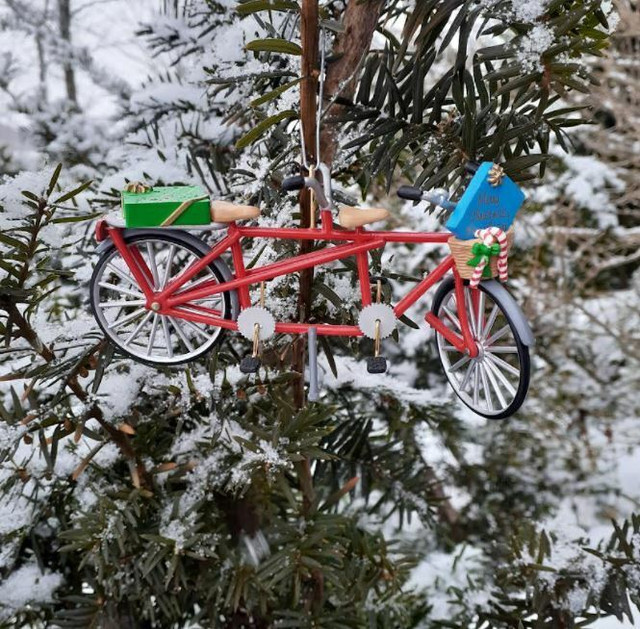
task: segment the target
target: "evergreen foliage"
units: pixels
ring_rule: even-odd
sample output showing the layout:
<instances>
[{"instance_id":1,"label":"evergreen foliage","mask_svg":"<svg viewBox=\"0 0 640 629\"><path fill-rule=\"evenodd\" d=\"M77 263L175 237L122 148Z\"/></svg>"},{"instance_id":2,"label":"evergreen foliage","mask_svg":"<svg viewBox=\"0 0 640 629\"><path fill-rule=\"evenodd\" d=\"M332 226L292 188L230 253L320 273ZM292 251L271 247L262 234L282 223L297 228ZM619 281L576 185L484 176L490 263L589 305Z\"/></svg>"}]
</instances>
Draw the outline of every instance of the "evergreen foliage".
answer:
<instances>
[{"instance_id":1,"label":"evergreen foliage","mask_svg":"<svg viewBox=\"0 0 640 629\"><path fill-rule=\"evenodd\" d=\"M435 353L416 324L423 312L411 311L390 354L413 384L391 375L366 380L360 361L371 348L361 343L323 343L326 389L322 402L299 409L291 402L291 338L278 338L265 353L266 370L255 380L241 376L236 363L247 347L231 336L208 361L165 373L121 358L101 339L86 309L85 289L94 246L88 220L112 205L125 177L167 184L199 180L216 196L242 197L265 208L262 224L284 225L298 218L298 208L278 190L282 177L298 168L299 4L287 0L175 1L140 33L156 53L159 70L134 99L122 98L128 115L127 146L100 144L100 163L80 153L72 177L55 167L0 183L0 323L6 346L0 355L4 396L0 411L0 626L121 627L568 627L589 625L600 613L631 618L630 602L640 605L640 522L637 515L616 519L608 541L597 546L579 530L545 530L568 495L605 509L607 488L584 485L600 454L587 437L586 417L634 418L633 351L621 339L604 375L588 374L606 384L622 381L615 410L602 393L601 410L581 399L575 368L600 360L598 342L560 365L563 349L584 338L566 307L567 332L548 322L556 313L547 303L527 304L541 338L539 363L555 397L542 385L526 411L506 424L480 425L453 406L436 367ZM599 2L368 1L361 10L377 12L374 43L353 73L352 99L339 92L327 94L325 126L335 131L334 177L349 189L336 198L381 194L397 176L459 190L468 158L504 160L510 174L524 180L549 157L553 142L566 147L583 103L566 101L593 83L591 65L607 44L607 17ZM314 278L314 317L345 323L357 318L351 264L324 269ZM439 253L406 246L373 259L373 268L396 281L417 281ZM280 317L294 316L299 286L295 276L268 284L269 307ZM532 246L520 269L524 276L540 274L551 294L556 251ZM330 48L340 46L345 3L329 1L321 9ZM436 223L418 209L402 207L392 219L424 229ZM293 250L257 242L246 258L263 263ZM548 217L534 202L523 219L525 238ZM72 182L86 169L97 174L98 184ZM516 281L515 287L530 302L537 297ZM638 319L629 297L628 324ZM52 137L50 157L60 155ZM74 117L62 106L63 121Z\"/></svg>"}]
</instances>

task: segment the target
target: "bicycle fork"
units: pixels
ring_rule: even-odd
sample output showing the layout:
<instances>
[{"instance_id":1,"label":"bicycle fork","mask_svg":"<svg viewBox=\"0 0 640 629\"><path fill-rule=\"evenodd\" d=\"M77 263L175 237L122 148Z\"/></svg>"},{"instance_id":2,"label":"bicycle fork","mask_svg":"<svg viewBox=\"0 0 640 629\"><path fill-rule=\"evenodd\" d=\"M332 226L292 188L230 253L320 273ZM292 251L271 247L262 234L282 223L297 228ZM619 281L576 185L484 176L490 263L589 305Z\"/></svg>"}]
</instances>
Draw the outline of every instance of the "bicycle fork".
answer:
<instances>
[{"instance_id":1,"label":"bicycle fork","mask_svg":"<svg viewBox=\"0 0 640 629\"><path fill-rule=\"evenodd\" d=\"M425 316L425 321L455 347L459 351L467 354L472 358L478 357L479 352L478 347L474 339L467 314L464 286L464 282L454 266L452 270L454 276L455 286L456 301L459 305L458 310L458 315L462 338L450 328L446 326L442 320L434 313L430 310ZM476 291L479 289L471 289Z\"/></svg>"}]
</instances>

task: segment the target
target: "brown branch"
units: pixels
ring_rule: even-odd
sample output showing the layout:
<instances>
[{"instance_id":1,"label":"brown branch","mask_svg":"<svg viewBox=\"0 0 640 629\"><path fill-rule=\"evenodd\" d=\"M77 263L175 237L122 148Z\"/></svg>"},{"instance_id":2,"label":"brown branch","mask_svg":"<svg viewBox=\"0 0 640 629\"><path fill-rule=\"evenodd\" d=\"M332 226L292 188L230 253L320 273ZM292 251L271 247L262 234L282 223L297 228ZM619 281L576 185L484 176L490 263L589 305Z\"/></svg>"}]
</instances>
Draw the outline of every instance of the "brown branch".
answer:
<instances>
[{"instance_id":1,"label":"brown branch","mask_svg":"<svg viewBox=\"0 0 640 629\"><path fill-rule=\"evenodd\" d=\"M301 9L301 42L302 46L300 104L302 132L307 153L304 157L308 164L314 164L318 156L315 141L318 78L319 36L319 15L318 0L302 0ZM304 388L305 337L299 336L294 342L292 350L293 356L293 371L299 374L293 385L293 399L295 408L300 409L304 406L305 399ZM307 519L311 517L315 496L310 461L306 458L295 465L303 497L303 516ZM313 282L314 276L313 268L301 270L298 300L298 317L301 322L307 322L311 316ZM316 211L308 190L302 190L299 199L301 211L300 227L309 228L314 223L312 213ZM310 603L316 608L321 606L324 598L324 576L321 571L315 571L312 576L312 591ZM302 241L300 251L301 255L310 252L314 246L313 241Z\"/></svg>"},{"instance_id":2,"label":"brown branch","mask_svg":"<svg viewBox=\"0 0 640 629\"><path fill-rule=\"evenodd\" d=\"M95 418L128 461L133 465L142 487L150 491L152 490L152 478L133 448L127 435L108 423L101 408L95 402L88 411L87 416ZM51 363L55 358L54 352L42 341L11 298L4 297L0 303L0 307L6 311L10 322L15 326L19 335L27 341L37 354L41 356L47 363ZM78 374L83 366L79 366L68 378L66 383L77 399L84 403L89 401L90 396L78 380ZM104 342L100 342L93 347L92 355L98 352L104 346Z\"/></svg>"},{"instance_id":3,"label":"brown branch","mask_svg":"<svg viewBox=\"0 0 640 629\"><path fill-rule=\"evenodd\" d=\"M343 22L345 30L337 36L332 55L339 58L328 67L325 85L325 96L328 102L334 101L339 94L341 101L353 99L357 84L357 70L364 56L370 49L372 39L384 0L371 0L367 2L358 2L353 0L347 4ZM321 151L322 161L330 166L333 161L337 146L338 119L345 107L334 102L327 111L325 124L321 136Z\"/></svg>"},{"instance_id":4,"label":"brown branch","mask_svg":"<svg viewBox=\"0 0 640 629\"><path fill-rule=\"evenodd\" d=\"M53 361L55 357L53 351L44 344L31 326L24 317L13 300L7 296L3 296L0 302L0 307L6 311L8 316L7 327L15 326L20 336L29 343L33 350L41 356L48 363Z\"/></svg>"},{"instance_id":5,"label":"brown branch","mask_svg":"<svg viewBox=\"0 0 640 629\"><path fill-rule=\"evenodd\" d=\"M442 481L438 477L433 469L428 465L425 472L429 479L434 496L439 502L437 510L439 520L448 526L451 539L455 542L459 542L463 540L465 536L464 530L461 526L459 512L454 508L445 492Z\"/></svg>"},{"instance_id":6,"label":"brown branch","mask_svg":"<svg viewBox=\"0 0 640 629\"><path fill-rule=\"evenodd\" d=\"M68 45L71 43L71 17L70 0L58 0L59 27L61 39ZM70 60L63 62L63 70L65 82L67 98L77 106L77 92L74 69Z\"/></svg>"}]
</instances>

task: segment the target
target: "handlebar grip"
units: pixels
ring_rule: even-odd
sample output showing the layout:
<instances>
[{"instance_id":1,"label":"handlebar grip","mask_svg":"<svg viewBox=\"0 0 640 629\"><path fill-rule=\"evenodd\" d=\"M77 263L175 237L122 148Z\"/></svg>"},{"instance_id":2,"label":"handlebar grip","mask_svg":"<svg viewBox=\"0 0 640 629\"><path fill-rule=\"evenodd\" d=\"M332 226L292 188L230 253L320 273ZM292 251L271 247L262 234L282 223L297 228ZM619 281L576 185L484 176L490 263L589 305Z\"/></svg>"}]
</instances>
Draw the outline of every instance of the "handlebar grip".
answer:
<instances>
[{"instance_id":1,"label":"handlebar grip","mask_svg":"<svg viewBox=\"0 0 640 629\"><path fill-rule=\"evenodd\" d=\"M468 161L465 165L464 169L468 174L475 175L480 165L480 163L475 161Z\"/></svg>"},{"instance_id":2,"label":"handlebar grip","mask_svg":"<svg viewBox=\"0 0 640 629\"><path fill-rule=\"evenodd\" d=\"M282 182L282 189L289 192L298 190L302 190L305 186L305 180L304 176L299 175L285 178Z\"/></svg>"},{"instance_id":3,"label":"handlebar grip","mask_svg":"<svg viewBox=\"0 0 640 629\"><path fill-rule=\"evenodd\" d=\"M422 191L418 188L410 186L404 185L397 190L397 195L401 198L418 202L422 200L423 196Z\"/></svg>"}]
</instances>

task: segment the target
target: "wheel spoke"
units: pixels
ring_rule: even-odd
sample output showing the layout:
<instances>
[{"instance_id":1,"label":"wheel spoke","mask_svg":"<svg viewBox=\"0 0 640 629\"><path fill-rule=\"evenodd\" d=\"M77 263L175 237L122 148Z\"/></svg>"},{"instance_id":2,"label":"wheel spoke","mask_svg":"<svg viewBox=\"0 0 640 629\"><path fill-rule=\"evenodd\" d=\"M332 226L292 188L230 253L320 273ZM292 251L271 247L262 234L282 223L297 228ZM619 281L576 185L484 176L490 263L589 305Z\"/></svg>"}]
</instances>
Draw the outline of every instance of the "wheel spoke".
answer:
<instances>
[{"instance_id":1,"label":"wheel spoke","mask_svg":"<svg viewBox=\"0 0 640 629\"><path fill-rule=\"evenodd\" d=\"M205 331L200 328L193 322L187 319L183 319L182 321L191 329L195 332L202 338L203 338L207 341L210 341L210 337Z\"/></svg>"},{"instance_id":2,"label":"wheel spoke","mask_svg":"<svg viewBox=\"0 0 640 629\"><path fill-rule=\"evenodd\" d=\"M494 304L491 312L484 326L483 331L481 338L485 339L488 334L490 333L492 328L499 313L499 309L497 304Z\"/></svg>"},{"instance_id":3,"label":"wheel spoke","mask_svg":"<svg viewBox=\"0 0 640 629\"><path fill-rule=\"evenodd\" d=\"M517 354L518 350L516 346L501 346L486 346L486 350L492 353L498 353L509 354L513 353Z\"/></svg>"},{"instance_id":4,"label":"wheel spoke","mask_svg":"<svg viewBox=\"0 0 640 629\"><path fill-rule=\"evenodd\" d=\"M494 410L492 398L486 373L480 362L478 362L478 369L480 373L485 400L489 411L493 411Z\"/></svg>"},{"instance_id":5,"label":"wheel spoke","mask_svg":"<svg viewBox=\"0 0 640 629\"><path fill-rule=\"evenodd\" d=\"M105 308L120 308L134 306L144 306L146 302L143 298L138 300L126 300L114 301L100 302L100 307L104 309Z\"/></svg>"},{"instance_id":6,"label":"wheel spoke","mask_svg":"<svg viewBox=\"0 0 640 629\"><path fill-rule=\"evenodd\" d=\"M478 407L479 403L479 390L480 386L479 377L479 371L478 362L474 362L474 376L473 403L474 407Z\"/></svg>"},{"instance_id":7,"label":"wheel spoke","mask_svg":"<svg viewBox=\"0 0 640 629\"><path fill-rule=\"evenodd\" d=\"M466 288L464 290L467 317L472 334L474 338L478 338L477 332L474 311L471 298L470 289Z\"/></svg>"},{"instance_id":8,"label":"wheel spoke","mask_svg":"<svg viewBox=\"0 0 640 629\"><path fill-rule=\"evenodd\" d=\"M126 282L133 286L138 286L138 284L134 278L130 275L120 269L113 263L109 262L107 266L112 272Z\"/></svg>"},{"instance_id":9,"label":"wheel spoke","mask_svg":"<svg viewBox=\"0 0 640 629\"><path fill-rule=\"evenodd\" d=\"M156 290L158 289L160 283L158 270L155 257L155 253L152 242L148 241L146 244L146 247L149 258L149 266L152 274L153 280L153 289Z\"/></svg>"},{"instance_id":10,"label":"wheel spoke","mask_svg":"<svg viewBox=\"0 0 640 629\"><path fill-rule=\"evenodd\" d=\"M484 329L484 320L485 298L485 293L481 290L477 289L479 290L478 300L477 321L477 338L482 338L483 333Z\"/></svg>"},{"instance_id":11,"label":"wheel spoke","mask_svg":"<svg viewBox=\"0 0 640 629\"><path fill-rule=\"evenodd\" d=\"M154 313L152 311L148 311L147 313L130 334L124 342L124 345L127 346L137 337L140 332L142 328L149 320Z\"/></svg>"},{"instance_id":12,"label":"wheel spoke","mask_svg":"<svg viewBox=\"0 0 640 629\"><path fill-rule=\"evenodd\" d=\"M146 352L147 356L150 356L153 348L156 334L159 320L159 316L157 313L153 313L154 315L152 327L147 345Z\"/></svg>"},{"instance_id":13,"label":"wheel spoke","mask_svg":"<svg viewBox=\"0 0 640 629\"><path fill-rule=\"evenodd\" d=\"M192 313L200 315L204 314L210 316L221 317L223 313L219 309L207 307L199 307L192 303L193 302L189 302L175 308L176 311L187 314Z\"/></svg>"},{"instance_id":14,"label":"wheel spoke","mask_svg":"<svg viewBox=\"0 0 640 629\"><path fill-rule=\"evenodd\" d=\"M460 385L460 391L463 392L470 381L471 374L474 373L475 362L471 361L468 366L463 379Z\"/></svg>"},{"instance_id":15,"label":"wheel spoke","mask_svg":"<svg viewBox=\"0 0 640 629\"><path fill-rule=\"evenodd\" d=\"M191 280L187 283L182 286L178 292L176 292L176 295L180 295L182 293L197 287L207 282L212 282L210 281L217 279L211 273L197 280Z\"/></svg>"},{"instance_id":16,"label":"wheel spoke","mask_svg":"<svg viewBox=\"0 0 640 629\"><path fill-rule=\"evenodd\" d=\"M516 394L515 388L511 384L503 373L498 368L493 362L493 357L488 354L484 355L489 358L486 362L486 366L489 372L494 374L498 379L503 386L506 391L514 398Z\"/></svg>"},{"instance_id":17,"label":"wheel spoke","mask_svg":"<svg viewBox=\"0 0 640 629\"><path fill-rule=\"evenodd\" d=\"M447 316L456 326L459 330L461 330L461 326L459 321L457 317L455 316L451 310L445 306L443 306L443 310Z\"/></svg>"},{"instance_id":18,"label":"wheel spoke","mask_svg":"<svg viewBox=\"0 0 640 629\"><path fill-rule=\"evenodd\" d=\"M176 318L170 316L168 317L172 324L174 328L177 332L182 341L189 351L189 352L193 352L194 348L191 342L187 337L181 324Z\"/></svg>"},{"instance_id":19,"label":"wheel spoke","mask_svg":"<svg viewBox=\"0 0 640 629\"><path fill-rule=\"evenodd\" d=\"M504 336L510 329L510 327L508 323L499 330L488 339L485 344L486 347L490 347L492 345L498 340Z\"/></svg>"},{"instance_id":20,"label":"wheel spoke","mask_svg":"<svg viewBox=\"0 0 640 629\"><path fill-rule=\"evenodd\" d=\"M485 354L494 365L501 368L506 371L519 378L520 376L520 370L517 368L511 365L499 357L493 355L493 353L489 351L485 351Z\"/></svg>"},{"instance_id":21,"label":"wheel spoke","mask_svg":"<svg viewBox=\"0 0 640 629\"><path fill-rule=\"evenodd\" d=\"M488 361L483 361L482 366L488 377L490 386L495 392L498 399L498 403L500 404L500 409L504 409L508 405L506 401L498 383L491 369L490 369Z\"/></svg>"},{"instance_id":22,"label":"wheel spoke","mask_svg":"<svg viewBox=\"0 0 640 629\"><path fill-rule=\"evenodd\" d=\"M461 367L465 365L469 360L471 360L470 356L466 355L460 359L453 365L448 369L448 372L451 373L457 370Z\"/></svg>"},{"instance_id":23,"label":"wheel spoke","mask_svg":"<svg viewBox=\"0 0 640 629\"><path fill-rule=\"evenodd\" d=\"M163 276L163 280L160 288L162 289L165 288L168 282L173 262L173 258L175 253L175 245L171 244L169 250Z\"/></svg>"},{"instance_id":24,"label":"wheel spoke","mask_svg":"<svg viewBox=\"0 0 640 629\"><path fill-rule=\"evenodd\" d=\"M162 321L163 329L167 351L169 358L173 358L173 352L172 341L168 323L167 317L163 316Z\"/></svg>"},{"instance_id":25,"label":"wheel spoke","mask_svg":"<svg viewBox=\"0 0 640 629\"><path fill-rule=\"evenodd\" d=\"M124 287L118 286L102 281L98 283L100 287L110 290L128 295L139 298L144 298L144 295L140 292L131 290Z\"/></svg>"},{"instance_id":26,"label":"wheel spoke","mask_svg":"<svg viewBox=\"0 0 640 629\"><path fill-rule=\"evenodd\" d=\"M112 323L108 326L110 330L115 330L125 324L134 320L145 313L145 308L137 308L134 312L124 316L122 318L118 319Z\"/></svg>"},{"instance_id":27,"label":"wheel spoke","mask_svg":"<svg viewBox=\"0 0 640 629\"><path fill-rule=\"evenodd\" d=\"M216 294L214 295L193 300L187 303L193 303L195 304L203 302L211 302L211 306L215 305L220 303L222 299L222 294Z\"/></svg>"}]
</instances>

